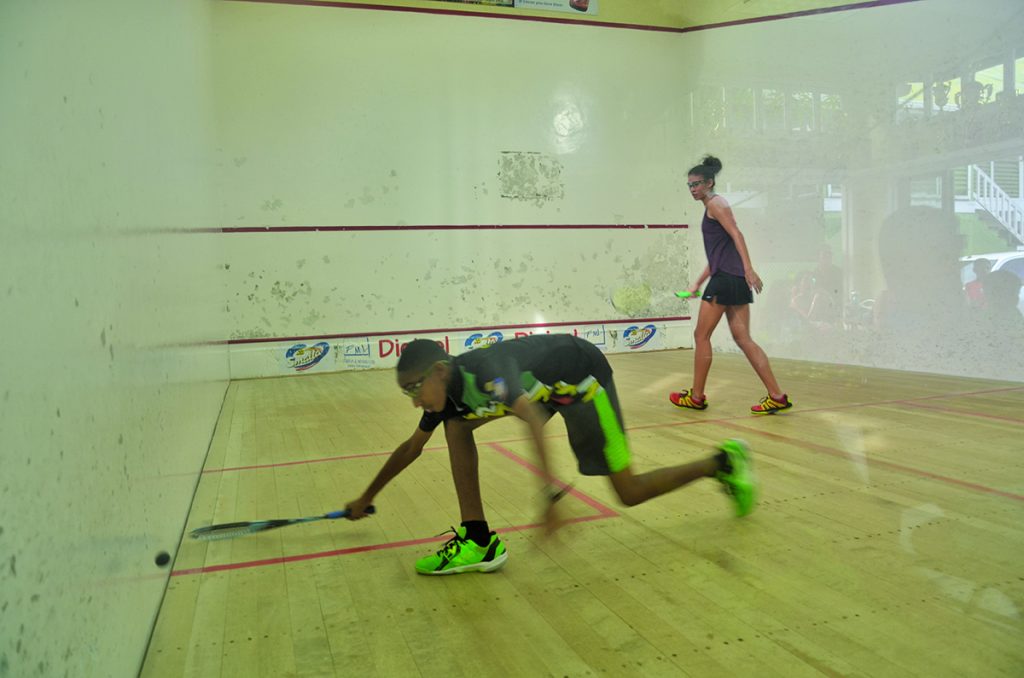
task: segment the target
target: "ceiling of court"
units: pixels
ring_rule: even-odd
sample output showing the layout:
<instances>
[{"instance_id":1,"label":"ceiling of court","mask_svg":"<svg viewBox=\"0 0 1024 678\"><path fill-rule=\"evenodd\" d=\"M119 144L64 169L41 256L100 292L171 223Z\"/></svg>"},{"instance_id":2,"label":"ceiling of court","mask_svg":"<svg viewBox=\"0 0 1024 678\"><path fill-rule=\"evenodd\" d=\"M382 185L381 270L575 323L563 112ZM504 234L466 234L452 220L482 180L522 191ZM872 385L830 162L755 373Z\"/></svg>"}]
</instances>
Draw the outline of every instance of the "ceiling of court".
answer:
<instances>
[{"instance_id":1,"label":"ceiling of court","mask_svg":"<svg viewBox=\"0 0 1024 678\"><path fill-rule=\"evenodd\" d=\"M597 14L581 14L493 6L506 0L364 0L354 3L343 0L323 0L343 5L394 7L503 15L527 15L584 21L588 23L630 25L683 30L743 23L767 38L770 47L751 59L731 60L742 72L734 75L760 81L767 72L776 81L788 80L806 85L825 84L836 79L836 58L824 60L807 57L817 48L840 57L845 74L855 74L865 61L866 54L888 58L886 68L875 77L893 82L960 76L959 70L971 66L983 67L1003 60L1008 49L1024 53L1024 0L805 0L595 0ZM685 33L711 53L735 34L701 30ZM943 34L952 32L956 39L932 40L926 27L938 27ZM751 20L798 17L798 23ZM913 6L912 13L890 9ZM795 35L789 27L799 27ZM286 3L304 0L278 0Z\"/></svg>"},{"instance_id":2,"label":"ceiling of court","mask_svg":"<svg viewBox=\"0 0 1024 678\"><path fill-rule=\"evenodd\" d=\"M621 3L606 2L601 5L602 18L607 18L611 15L621 15L621 22L662 26L674 28L687 28L733 22L796 13L808 13L824 9L853 4L846 0L640 0L635 3ZM621 13L628 13L636 16L632 19ZM643 15L647 15L648 22L643 20Z\"/></svg>"},{"instance_id":3,"label":"ceiling of court","mask_svg":"<svg viewBox=\"0 0 1024 678\"><path fill-rule=\"evenodd\" d=\"M856 0L590 0L597 9L596 14L583 14L546 11L529 8L512 9L503 5L507 0L363 0L360 5L392 6L501 14L515 13L542 16L555 16L602 23L619 23L680 29L706 25L747 20L799 12L803 13L860 3ZM344 0L332 0L340 5L353 4ZM912 2L925 0L888 0L892 2Z\"/></svg>"}]
</instances>

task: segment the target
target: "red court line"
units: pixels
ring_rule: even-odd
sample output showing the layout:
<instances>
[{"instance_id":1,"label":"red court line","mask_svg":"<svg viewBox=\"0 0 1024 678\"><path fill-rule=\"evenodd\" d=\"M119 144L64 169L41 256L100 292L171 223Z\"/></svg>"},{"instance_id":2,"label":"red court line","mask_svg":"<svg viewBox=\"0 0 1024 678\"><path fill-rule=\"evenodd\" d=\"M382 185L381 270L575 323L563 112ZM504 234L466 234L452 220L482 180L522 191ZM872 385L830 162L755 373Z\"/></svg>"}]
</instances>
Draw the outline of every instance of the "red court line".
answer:
<instances>
[{"instance_id":1,"label":"red court line","mask_svg":"<svg viewBox=\"0 0 1024 678\"><path fill-rule=\"evenodd\" d=\"M272 468L328 462L343 460L383 456L389 456L393 452L374 452L370 453L362 453L350 455L342 455L330 457L298 460L293 461L244 466L204 469L201 474L222 473L223 472ZM431 449L447 449L440 447L424 448L424 451Z\"/></svg>"},{"instance_id":2,"label":"red court line","mask_svg":"<svg viewBox=\"0 0 1024 678\"><path fill-rule=\"evenodd\" d=\"M966 397L1008 392L1024 391L1024 387L1006 387L1000 388L954 393L945 393L906 399L892 399L814 408L806 409L800 409L785 412L783 416L789 416L810 413L830 411L895 404L909 404L913 402L920 401L954 397Z\"/></svg>"},{"instance_id":3,"label":"red court line","mask_svg":"<svg viewBox=\"0 0 1024 678\"><path fill-rule=\"evenodd\" d=\"M795 11L781 14L680 28L663 26L602 21L574 18L522 15L506 13L490 13L473 11L397 6L384 6L365 3L322 0L231 0L242 2L336 8L376 10L438 15L446 15L572 25L672 33L685 33L725 27L759 23L859 9L863 9L921 1L922 0L873 0L837 6Z\"/></svg>"},{"instance_id":4,"label":"red court line","mask_svg":"<svg viewBox=\"0 0 1024 678\"><path fill-rule=\"evenodd\" d=\"M603 516L610 517L619 515L617 511L599 502L595 499L564 483L560 483L563 489L568 490L567 493L598 511ZM543 477L543 473L538 467L497 442L488 442L483 444L485 444L516 463L525 468L538 477Z\"/></svg>"},{"instance_id":5,"label":"red court line","mask_svg":"<svg viewBox=\"0 0 1024 678\"><path fill-rule=\"evenodd\" d=\"M423 544L441 540L442 536L370 545L306 554L172 571L170 576L182 576L278 564ZM652 425L638 428L649 428L704 423L717 423L727 428L776 440L821 453L842 458L849 458L847 454L841 450L734 423L737 417L727 419L699 420L661 425ZM1024 496L899 464L882 460L865 458L868 464L946 483L951 485L1024 502ZM616 511L574 488L570 488L568 493L597 511L595 515L579 517L565 521L568 525L619 516ZM541 472L536 466L497 442L483 443L538 476ZM370 453L318 460L308 460L239 468L265 468L280 465L291 465L382 455L391 453ZM980 395L998 392L1020 391L1023 387L1010 387L957 394L961 396ZM514 532L543 527L538 523L496 529L500 533ZM906 399L805 411L804 412L893 403L910 403ZM921 400L948 397L949 393L936 396L924 396ZM792 412L782 416L792 416L801 412Z\"/></svg>"},{"instance_id":6,"label":"red court line","mask_svg":"<svg viewBox=\"0 0 1024 678\"><path fill-rule=\"evenodd\" d=\"M228 345L299 341L306 341L328 339L385 337L402 336L416 334L440 334L513 329L550 328L558 327L592 325L635 324L651 322L680 321L690 320L692 316L680 316L676 317L666 317L619 319L575 321L544 323L529 323L456 328L439 328L374 332L363 332L310 336L232 339L227 341Z\"/></svg>"},{"instance_id":7,"label":"red court line","mask_svg":"<svg viewBox=\"0 0 1024 678\"><path fill-rule=\"evenodd\" d=\"M1005 416L973 412L956 409L930 405L926 405L908 401L898 401L894 404L899 404L921 409L954 414L961 416L977 417L1018 424L1024 424L1024 419L1007 417Z\"/></svg>"},{"instance_id":8,"label":"red court line","mask_svg":"<svg viewBox=\"0 0 1024 678\"><path fill-rule=\"evenodd\" d=\"M444 535L432 537L375 544L281 557L176 570L171 572L170 576L184 576L258 567L310 560L419 545L441 541L448 538ZM541 522L495 529L495 531L502 534L544 527ZM575 524L604 519L618 515L597 514L564 520L565 524Z\"/></svg>"},{"instance_id":9,"label":"red court line","mask_svg":"<svg viewBox=\"0 0 1024 678\"><path fill-rule=\"evenodd\" d=\"M865 456L865 463L869 466L878 466L920 477L936 480L951 485L1024 502L1024 496L978 484L934 473L917 468ZM760 430L730 422L722 424L724 427L764 437L825 454L846 459L850 456L842 450L767 431Z\"/></svg>"},{"instance_id":10,"label":"red court line","mask_svg":"<svg viewBox=\"0 0 1024 678\"><path fill-rule=\"evenodd\" d=\"M352 226L267 226L245 227L223 227L220 231L226 234L255 233L327 232L377 232L400 231L442 231L465 230L648 230L671 230L688 229L688 224L520 224L516 225L476 224L452 225L374 225Z\"/></svg>"},{"instance_id":11,"label":"red court line","mask_svg":"<svg viewBox=\"0 0 1024 678\"><path fill-rule=\"evenodd\" d=\"M279 557L260 560L209 566L172 571L170 576L181 576L279 564L372 551L397 548L434 542L447 538L443 535L433 537L376 544L313 553ZM619 515L616 511L584 493L563 483L562 487L568 489L567 493L598 512L594 515L578 517L565 520L563 524L574 524L615 517ZM535 475L541 476L541 472L537 467L508 449L496 444L486 443L504 456ZM511 526L494 530L499 533L509 533L544 527L544 523L532 523L524 525Z\"/></svg>"},{"instance_id":12,"label":"red court line","mask_svg":"<svg viewBox=\"0 0 1024 678\"><path fill-rule=\"evenodd\" d=\"M945 393L908 399L894 399L837 405L815 408L801 408L786 412L778 416L790 417L813 413L836 411L886 405L901 404L911 405L911 402L954 397L967 397L1000 393L1024 391L1024 387L1006 387L1001 388L955 393ZM740 420L748 420L752 415L744 414L720 419L706 420L691 420L666 424L652 424L626 428L626 431L654 428L689 425L700 423L719 423ZM966 416L971 413L963 412Z\"/></svg>"},{"instance_id":13,"label":"red court line","mask_svg":"<svg viewBox=\"0 0 1024 678\"><path fill-rule=\"evenodd\" d=\"M214 473L231 471L257 469L345 460L351 458L384 456L391 452L372 452L352 455L343 455L334 457L291 461L258 465L205 470L201 473ZM696 425L720 424L725 425L738 420L749 420L752 415L745 414L711 419L701 418L625 427L627 433L634 431ZM788 411L778 416L792 417L806 414L894 404L912 405L914 401L905 400L890 400ZM927 400L951 397L966 397L996 393L1023 391L1024 387L1007 387L995 389L920 397L914 400ZM529 436L480 443L492 446L530 440ZM566 434L544 435L545 439L565 439ZM424 451L445 450L447 446L424 447Z\"/></svg>"},{"instance_id":14,"label":"red court line","mask_svg":"<svg viewBox=\"0 0 1024 678\"><path fill-rule=\"evenodd\" d=\"M1004 387L1006 388L989 389L970 392L946 393L909 399L897 399L847 404L813 408L801 408L786 412L777 416L793 417L807 414L898 404L912 405L913 401L955 397L966 397L998 393L1024 391L1024 387ZM744 414L712 419L689 419L684 421L628 426L624 429L628 432L640 430L664 428L704 424L725 423L741 420L749 420L753 415ZM976 415L983 417L990 417L994 415ZM970 412L962 412L962 414L970 416Z\"/></svg>"}]
</instances>

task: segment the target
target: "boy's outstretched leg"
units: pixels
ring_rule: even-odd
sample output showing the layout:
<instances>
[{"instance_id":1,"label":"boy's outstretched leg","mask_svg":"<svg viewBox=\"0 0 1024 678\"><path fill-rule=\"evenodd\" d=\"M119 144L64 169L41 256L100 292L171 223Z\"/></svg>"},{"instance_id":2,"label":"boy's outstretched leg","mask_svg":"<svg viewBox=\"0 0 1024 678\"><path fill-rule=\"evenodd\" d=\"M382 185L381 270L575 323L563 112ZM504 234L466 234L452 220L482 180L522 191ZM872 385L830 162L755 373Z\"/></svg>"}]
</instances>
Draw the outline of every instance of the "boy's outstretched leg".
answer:
<instances>
[{"instance_id":1,"label":"boy's outstretched leg","mask_svg":"<svg viewBox=\"0 0 1024 678\"><path fill-rule=\"evenodd\" d=\"M702 460L678 466L662 468L636 475L628 468L610 474L609 478L620 500L625 506L634 506L653 498L672 491L701 478L714 477L719 471L719 465L714 456Z\"/></svg>"},{"instance_id":2,"label":"boy's outstretched leg","mask_svg":"<svg viewBox=\"0 0 1024 678\"><path fill-rule=\"evenodd\" d=\"M678 466L659 469L641 474L634 475L629 468L609 474L609 478L621 501L627 506L634 506L705 477L714 477L722 483L726 491L736 503L737 516L743 516L750 513L756 500L756 480L752 471L747 446L741 441L729 439L720 445L717 454L702 460Z\"/></svg>"}]
</instances>

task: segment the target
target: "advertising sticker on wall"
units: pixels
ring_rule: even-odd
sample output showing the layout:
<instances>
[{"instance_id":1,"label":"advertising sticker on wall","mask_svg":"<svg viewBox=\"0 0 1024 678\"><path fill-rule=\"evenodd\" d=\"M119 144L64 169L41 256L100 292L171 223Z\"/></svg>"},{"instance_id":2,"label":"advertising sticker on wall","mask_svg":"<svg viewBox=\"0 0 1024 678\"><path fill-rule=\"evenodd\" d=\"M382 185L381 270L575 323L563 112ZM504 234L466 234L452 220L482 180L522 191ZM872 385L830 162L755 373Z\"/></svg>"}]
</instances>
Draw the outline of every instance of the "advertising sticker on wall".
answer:
<instances>
[{"instance_id":1,"label":"advertising sticker on wall","mask_svg":"<svg viewBox=\"0 0 1024 678\"><path fill-rule=\"evenodd\" d=\"M514 0L441 0L444 1L459 4L470 4L494 6L505 7L514 7Z\"/></svg>"},{"instance_id":2,"label":"advertising sticker on wall","mask_svg":"<svg viewBox=\"0 0 1024 678\"><path fill-rule=\"evenodd\" d=\"M471 350L486 347L504 340L503 334L496 330L486 334L478 332L471 335L465 340L464 345L467 350Z\"/></svg>"},{"instance_id":3,"label":"advertising sticker on wall","mask_svg":"<svg viewBox=\"0 0 1024 678\"><path fill-rule=\"evenodd\" d=\"M656 325L651 324L642 327L638 326L630 326L623 331L623 337L624 343L629 349L634 350L643 347L654 338L657 333Z\"/></svg>"},{"instance_id":4,"label":"advertising sticker on wall","mask_svg":"<svg viewBox=\"0 0 1024 678\"><path fill-rule=\"evenodd\" d=\"M343 368L346 369L371 369L376 368L378 364L371 351L370 338L363 338L358 340L350 340L335 346L334 349Z\"/></svg>"},{"instance_id":5,"label":"advertising sticker on wall","mask_svg":"<svg viewBox=\"0 0 1024 678\"><path fill-rule=\"evenodd\" d=\"M579 337L593 344L604 353L639 352L688 347L692 336L690 326L676 322L660 323L624 320L594 323L564 324L549 327L539 325L478 327L439 334L431 332L402 332L387 336L372 334L366 336L346 335L328 342L311 338L300 344L293 339L276 342L256 342L251 345L233 344L230 349L232 378L249 378L314 372L319 373L351 370L394 369L408 343L415 338L434 339L445 353L457 355L474 350L480 350L516 338L542 334L566 334Z\"/></svg>"},{"instance_id":6,"label":"advertising sticker on wall","mask_svg":"<svg viewBox=\"0 0 1024 678\"><path fill-rule=\"evenodd\" d=\"M514 7L519 9L538 10L570 12L580 14L597 15L598 0L441 0L455 4L478 5L501 7Z\"/></svg>"},{"instance_id":7,"label":"advertising sticker on wall","mask_svg":"<svg viewBox=\"0 0 1024 678\"><path fill-rule=\"evenodd\" d=\"M596 15L598 10L598 0L515 0L515 8L528 9L571 12L592 15Z\"/></svg>"},{"instance_id":8,"label":"advertising sticker on wall","mask_svg":"<svg viewBox=\"0 0 1024 678\"><path fill-rule=\"evenodd\" d=\"M330 345L325 342L319 342L313 345L296 344L287 349L284 354L284 361L286 366L296 371L305 371L314 367L322 361L330 352Z\"/></svg>"}]
</instances>

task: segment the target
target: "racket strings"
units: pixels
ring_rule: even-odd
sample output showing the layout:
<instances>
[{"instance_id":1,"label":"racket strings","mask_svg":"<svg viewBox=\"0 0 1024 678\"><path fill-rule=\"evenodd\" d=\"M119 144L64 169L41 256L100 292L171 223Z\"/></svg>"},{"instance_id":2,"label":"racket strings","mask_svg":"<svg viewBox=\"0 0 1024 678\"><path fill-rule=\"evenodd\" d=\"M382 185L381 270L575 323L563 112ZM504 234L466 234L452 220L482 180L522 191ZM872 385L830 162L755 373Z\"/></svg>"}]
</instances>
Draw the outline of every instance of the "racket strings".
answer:
<instances>
[{"instance_id":1,"label":"racket strings","mask_svg":"<svg viewBox=\"0 0 1024 678\"><path fill-rule=\"evenodd\" d=\"M200 529L192 531L191 538L199 540L215 540L235 537L253 533L261 530L263 526L259 525L251 525L249 526L239 526L219 528L215 528L207 530Z\"/></svg>"},{"instance_id":2,"label":"racket strings","mask_svg":"<svg viewBox=\"0 0 1024 678\"><path fill-rule=\"evenodd\" d=\"M332 520L347 517L350 513L349 508L311 517L287 519L278 519L258 521L225 523L206 526L194 529L190 534L193 539L204 540L211 540L224 539L256 533L291 525L295 525L324 520ZM375 514L375 507L371 505L365 508L365 514Z\"/></svg>"}]
</instances>

